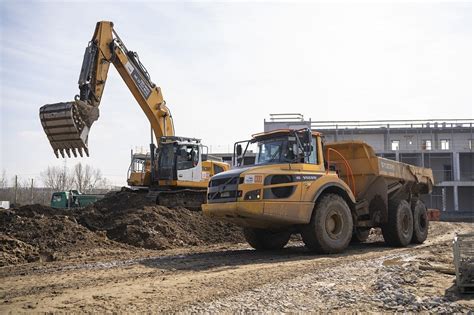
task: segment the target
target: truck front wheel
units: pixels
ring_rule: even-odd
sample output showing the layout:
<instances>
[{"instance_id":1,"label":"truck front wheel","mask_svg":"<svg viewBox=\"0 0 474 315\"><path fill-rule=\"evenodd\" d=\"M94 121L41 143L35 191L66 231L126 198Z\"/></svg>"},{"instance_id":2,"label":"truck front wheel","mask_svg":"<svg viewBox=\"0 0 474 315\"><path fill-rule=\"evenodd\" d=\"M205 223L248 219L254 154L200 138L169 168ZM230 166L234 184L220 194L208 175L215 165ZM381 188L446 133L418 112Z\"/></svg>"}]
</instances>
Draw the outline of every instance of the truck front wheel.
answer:
<instances>
[{"instance_id":1,"label":"truck front wheel","mask_svg":"<svg viewBox=\"0 0 474 315\"><path fill-rule=\"evenodd\" d=\"M287 231L272 231L263 229L249 228L244 228L243 233L246 240L254 249L259 250L274 250L283 248L288 242L290 238L291 233Z\"/></svg>"},{"instance_id":2,"label":"truck front wheel","mask_svg":"<svg viewBox=\"0 0 474 315\"><path fill-rule=\"evenodd\" d=\"M402 247L407 246L411 241L413 233L413 215L409 203L405 200L394 200L389 202L388 217L388 222L382 226L382 233L386 244L391 246Z\"/></svg>"},{"instance_id":3,"label":"truck front wheel","mask_svg":"<svg viewBox=\"0 0 474 315\"><path fill-rule=\"evenodd\" d=\"M429 222L427 216L427 210L425 204L421 200L417 200L413 207L413 234L411 242L417 244L422 244L426 239L428 234Z\"/></svg>"},{"instance_id":4,"label":"truck front wheel","mask_svg":"<svg viewBox=\"0 0 474 315\"><path fill-rule=\"evenodd\" d=\"M317 201L310 223L302 228L302 237L305 244L309 249L323 254L336 253L342 252L348 245L351 239L353 230L353 223L351 213L349 207L345 201L341 196L334 194L326 194Z\"/></svg>"}]
</instances>

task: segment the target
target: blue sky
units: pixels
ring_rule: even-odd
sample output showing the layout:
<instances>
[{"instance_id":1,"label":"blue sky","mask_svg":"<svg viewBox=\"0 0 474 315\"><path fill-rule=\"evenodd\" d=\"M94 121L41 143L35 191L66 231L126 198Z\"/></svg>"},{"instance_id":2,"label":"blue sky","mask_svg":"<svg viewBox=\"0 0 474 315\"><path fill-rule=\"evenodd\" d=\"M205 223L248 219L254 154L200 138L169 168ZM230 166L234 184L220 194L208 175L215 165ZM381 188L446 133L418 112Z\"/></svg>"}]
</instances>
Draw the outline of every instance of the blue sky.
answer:
<instances>
[{"instance_id":1,"label":"blue sky","mask_svg":"<svg viewBox=\"0 0 474 315\"><path fill-rule=\"evenodd\" d=\"M160 87L173 115L177 135L200 137L216 151L225 151L235 142L263 129L263 120L269 113L300 112L314 120L473 118L472 93L472 4L468 2L440 3L433 2L365 4L347 3L307 3L201 2L197 3L127 2L34 2L0 1L1 99L1 152L0 169L5 169L10 177L17 173L23 178L35 178L49 165L62 165L63 161L55 158L39 122L38 109L44 104L71 100L78 91L77 82L84 49L91 37L97 20L112 20L120 36L130 50L138 51L154 82ZM69 166L80 160L100 169L115 184L124 184L131 149L137 146L147 147L149 140L149 124L115 69L111 67L101 106L101 117L93 126L89 141L91 158L67 160Z\"/></svg>"}]
</instances>

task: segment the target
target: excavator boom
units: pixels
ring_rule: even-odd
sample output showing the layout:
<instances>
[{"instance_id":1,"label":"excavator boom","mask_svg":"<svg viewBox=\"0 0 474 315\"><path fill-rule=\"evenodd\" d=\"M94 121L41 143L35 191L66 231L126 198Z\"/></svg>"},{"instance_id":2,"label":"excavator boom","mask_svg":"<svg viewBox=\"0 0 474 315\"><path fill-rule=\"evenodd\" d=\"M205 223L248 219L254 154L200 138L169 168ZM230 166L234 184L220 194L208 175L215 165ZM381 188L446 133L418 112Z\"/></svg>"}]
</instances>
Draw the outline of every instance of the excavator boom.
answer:
<instances>
[{"instance_id":1,"label":"excavator boom","mask_svg":"<svg viewBox=\"0 0 474 315\"><path fill-rule=\"evenodd\" d=\"M97 23L92 39L86 48L78 82L80 92L73 101L45 105L40 108L40 121L56 156L69 157L85 154L89 156L88 137L92 124L99 118L99 107L105 85L110 64L113 64L134 96L149 120L157 140L164 136L174 136L173 120L161 93L161 89L152 82L148 73L140 61L137 54L127 49L113 28L113 22L102 21Z\"/></svg>"},{"instance_id":2,"label":"excavator boom","mask_svg":"<svg viewBox=\"0 0 474 315\"><path fill-rule=\"evenodd\" d=\"M89 155L88 138L92 125L99 117L99 108L106 82L110 64L114 66L150 122L156 140L157 148L151 143L149 155L133 155L126 182L132 187L149 189L149 197L166 206L184 206L198 210L206 198L206 190L210 176L230 168L227 163L207 160L207 155L203 154L203 146L198 138L175 137L173 120L160 89L151 81L150 76L135 52L128 50L114 29L112 22L103 21L97 23L92 39L86 48L78 81L79 93L72 101L45 105L40 108L40 117L43 128L57 157L65 157Z\"/></svg>"}]
</instances>

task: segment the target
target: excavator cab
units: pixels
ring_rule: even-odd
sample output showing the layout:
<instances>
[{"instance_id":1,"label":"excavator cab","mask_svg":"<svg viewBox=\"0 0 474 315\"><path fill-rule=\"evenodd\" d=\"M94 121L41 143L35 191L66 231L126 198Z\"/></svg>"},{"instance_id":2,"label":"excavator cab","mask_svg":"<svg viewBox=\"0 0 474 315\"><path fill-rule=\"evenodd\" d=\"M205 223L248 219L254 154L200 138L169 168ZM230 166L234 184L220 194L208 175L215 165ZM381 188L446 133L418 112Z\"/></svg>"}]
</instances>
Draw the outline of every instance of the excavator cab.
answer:
<instances>
[{"instance_id":1,"label":"excavator cab","mask_svg":"<svg viewBox=\"0 0 474 315\"><path fill-rule=\"evenodd\" d=\"M149 153L134 153L132 149L131 158L131 164L130 164L127 176L127 184L132 187L142 188L142 187L147 189L151 182L151 159Z\"/></svg>"},{"instance_id":2,"label":"excavator cab","mask_svg":"<svg viewBox=\"0 0 474 315\"><path fill-rule=\"evenodd\" d=\"M167 186L179 186L183 184L187 186L201 182L206 179L202 174L202 145L200 139L179 137L162 137L157 150L157 157L158 167L155 175L158 180L160 185Z\"/></svg>"},{"instance_id":3,"label":"excavator cab","mask_svg":"<svg viewBox=\"0 0 474 315\"><path fill-rule=\"evenodd\" d=\"M229 165L220 159L207 154L206 147L201 144L199 139L180 137L162 137L157 148L153 150L153 157L154 161L152 167L152 155L149 153L134 153L132 150L131 161L127 176L127 184L135 189L148 189L152 183L158 183L158 187L165 190L171 187L192 188L201 188L206 185L210 177L214 175L229 169ZM153 169L153 177L150 171Z\"/></svg>"}]
</instances>

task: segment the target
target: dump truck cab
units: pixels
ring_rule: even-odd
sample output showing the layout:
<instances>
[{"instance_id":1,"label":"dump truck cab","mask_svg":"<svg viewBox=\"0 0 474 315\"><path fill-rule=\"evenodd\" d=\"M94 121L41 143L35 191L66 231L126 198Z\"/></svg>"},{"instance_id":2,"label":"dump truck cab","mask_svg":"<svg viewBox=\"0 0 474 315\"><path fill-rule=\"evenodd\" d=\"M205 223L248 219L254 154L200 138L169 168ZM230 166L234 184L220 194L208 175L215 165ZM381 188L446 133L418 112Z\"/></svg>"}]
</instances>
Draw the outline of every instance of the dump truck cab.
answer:
<instances>
[{"instance_id":1,"label":"dump truck cab","mask_svg":"<svg viewBox=\"0 0 474 315\"><path fill-rule=\"evenodd\" d=\"M284 247L293 233L301 234L307 247L321 253L341 253L351 240L363 241L367 238L371 227L382 227L386 241L391 245L404 246L411 242L423 242L427 234L426 208L419 198L420 194L430 193L433 182L431 170L377 157L369 145L360 141L339 142L324 144L320 133L305 129L294 130L284 129L253 135L251 140L237 142L234 146L235 168L212 177L208 186L207 204L202 206L205 215L234 223L243 227L245 237L251 246L257 249L275 249ZM257 148L255 163L251 165L242 165L250 144Z\"/></svg>"},{"instance_id":2,"label":"dump truck cab","mask_svg":"<svg viewBox=\"0 0 474 315\"><path fill-rule=\"evenodd\" d=\"M235 168L212 177L209 184L207 205L203 205L203 210L206 215L220 218L246 227L269 229L278 229L298 224L309 223L315 200L325 189L336 190L354 204L355 199L348 185L339 178L336 171L326 171L322 147L321 134L308 129L296 130L285 130L287 129L252 135L252 139L236 143L234 153ZM250 144L254 144L258 147L254 165L242 165Z\"/></svg>"}]
</instances>

